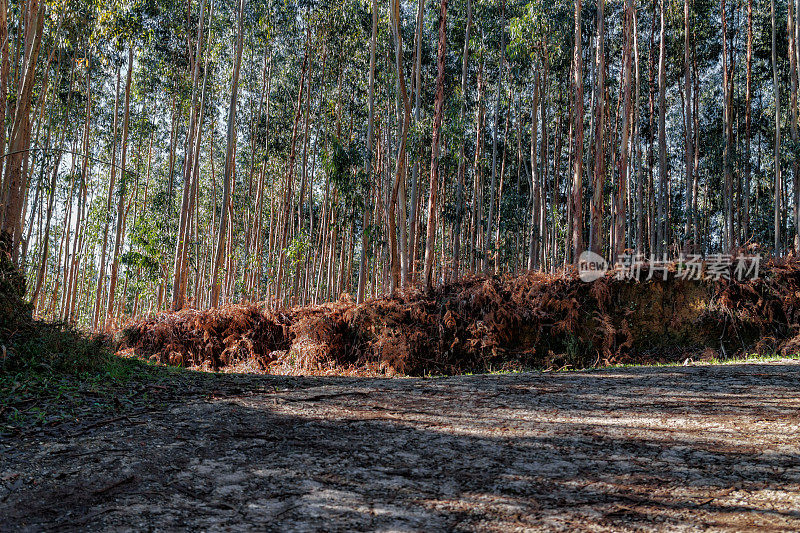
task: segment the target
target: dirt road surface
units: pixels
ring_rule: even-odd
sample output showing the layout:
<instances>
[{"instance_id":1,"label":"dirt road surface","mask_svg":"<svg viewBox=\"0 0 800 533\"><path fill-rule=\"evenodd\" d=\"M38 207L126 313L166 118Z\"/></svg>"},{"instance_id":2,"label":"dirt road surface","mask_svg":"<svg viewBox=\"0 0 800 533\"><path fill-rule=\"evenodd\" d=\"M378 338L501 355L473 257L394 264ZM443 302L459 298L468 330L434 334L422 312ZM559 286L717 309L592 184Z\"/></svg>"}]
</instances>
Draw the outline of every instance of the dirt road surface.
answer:
<instances>
[{"instance_id":1,"label":"dirt road surface","mask_svg":"<svg viewBox=\"0 0 800 533\"><path fill-rule=\"evenodd\" d=\"M800 364L795 362L616 369L579 373L539 373L419 379L225 377L233 385L162 408L0 441L0 531L178 531L576 531L800 531Z\"/></svg>"}]
</instances>

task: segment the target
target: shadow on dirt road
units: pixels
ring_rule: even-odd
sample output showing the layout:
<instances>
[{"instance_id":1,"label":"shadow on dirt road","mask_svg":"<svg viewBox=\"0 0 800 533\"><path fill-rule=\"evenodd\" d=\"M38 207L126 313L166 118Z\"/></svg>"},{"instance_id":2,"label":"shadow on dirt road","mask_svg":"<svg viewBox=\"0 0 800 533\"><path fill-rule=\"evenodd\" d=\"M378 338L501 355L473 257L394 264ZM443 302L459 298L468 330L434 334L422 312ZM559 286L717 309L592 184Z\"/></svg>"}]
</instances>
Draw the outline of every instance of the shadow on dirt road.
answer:
<instances>
[{"instance_id":1,"label":"shadow on dirt road","mask_svg":"<svg viewBox=\"0 0 800 533\"><path fill-rule=\"evenodd\" d=\"M261 384L258 391L193 398L162 411L144 412L59 434L2 441L0 471L0 530L127 530L422 531L542 529L571 531L682 530L800 530L800 363L785 362L712 366L615 369L580 373L489 375L423 379L249 377Z\"/></svg>"}]
</instances>

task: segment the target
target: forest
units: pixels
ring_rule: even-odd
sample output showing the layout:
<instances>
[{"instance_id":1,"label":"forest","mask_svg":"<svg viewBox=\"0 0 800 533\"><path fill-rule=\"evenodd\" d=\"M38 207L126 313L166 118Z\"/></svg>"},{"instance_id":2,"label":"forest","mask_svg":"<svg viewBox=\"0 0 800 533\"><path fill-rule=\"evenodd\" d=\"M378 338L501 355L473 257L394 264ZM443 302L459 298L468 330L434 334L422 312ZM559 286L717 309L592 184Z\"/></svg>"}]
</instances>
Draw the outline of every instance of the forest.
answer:
<instances>
[{"instance_id":1,"label":"forest","mask_svg":"<svg viewBox=\"0 0 800 533\"><path fill-rule=\"evenodd\" d=\"M800 531L800 108L800 0L0 0L0 531Z\"/></svg>"},{"instance_id":2,"label":"forest","mask_svg":"<svg viewBox=\"0 0 800 533\"><path fill-rule=\"evenodd\" d=\"M451 1L275 0L199 1L143 0L86 3L76 0L0 1L0 149L2 153L2 222L37 316L103 332L153 312L262 301L275 308L349 299L359 302L410 287L432 288L471 274L504 275L529 271L560 272L588 249L612 262L626 252L675 259L684 251L704 255L747 250L780 257L796 251L800 197L797 93L800 21L795 0L578 1L463 0Z\"/></svg>"}]
</instances>

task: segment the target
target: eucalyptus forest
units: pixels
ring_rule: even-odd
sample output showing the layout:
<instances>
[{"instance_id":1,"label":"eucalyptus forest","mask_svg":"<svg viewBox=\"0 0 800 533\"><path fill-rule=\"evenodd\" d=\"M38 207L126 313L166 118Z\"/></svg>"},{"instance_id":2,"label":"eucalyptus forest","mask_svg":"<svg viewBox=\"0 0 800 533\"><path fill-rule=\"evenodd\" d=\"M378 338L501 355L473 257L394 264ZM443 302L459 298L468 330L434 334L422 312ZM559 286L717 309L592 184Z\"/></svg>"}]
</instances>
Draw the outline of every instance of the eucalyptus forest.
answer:
<instances>
[{"instance_id":1,"label":"eucalyptus forest","mask_svg":"<svg viewBox=\"0 0 800 533\"><path fill-rule=\"evenodd\" d=\"M800 531L800 123L800 0L0 0L0 531Z\"/></svg>"},{"instance_id":2,"label":"eucalyptus forest","mask_svg":"<svg viewBox=\"0 0 800 533\"><path fill-rule=\"evenodd\" d=\"M754 0L620 2L481 0L399 2L257 0L174 2L167 0L103 2L4 0L0 9L0 97L3 229L13 240L14 259L27 279L27 295L38 315L101 331L154 311L215 307L227 303L265 301L275 307L321 303L347 297L359 302L411 286L432 287L476 273L494 275L535 270L558 272L588 249L612 260L627 252L674 257L683 250L706 255L751 247L779 257L795 250L800 201L797 94L800 20L795 2Z\"/></svg>"}]
</instances>

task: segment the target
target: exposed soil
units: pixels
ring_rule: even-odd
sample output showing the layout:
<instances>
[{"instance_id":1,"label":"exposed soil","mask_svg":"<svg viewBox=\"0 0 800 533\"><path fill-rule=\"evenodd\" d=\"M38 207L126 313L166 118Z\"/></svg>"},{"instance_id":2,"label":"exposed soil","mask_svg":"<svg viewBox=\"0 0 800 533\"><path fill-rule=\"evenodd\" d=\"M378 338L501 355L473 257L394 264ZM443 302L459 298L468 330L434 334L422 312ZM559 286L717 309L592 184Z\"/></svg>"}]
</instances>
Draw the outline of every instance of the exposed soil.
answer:
<instances>
[{"instance_id":1,"label":"exposed soil","mask_svg":"<svg viewBox=\"0 0 800 533\"><path fill-rule=\"evenodd\" d=\"M204 391L157 410L59 427L2 441L0 461L0 530L75 530L338 531L565 530L607 531L660 530L800 530L800 363L787 361L777 363L614 369L577 373L541 373L465 376L432 379L258 376L224 376L218 391Z\"/></svg>"}]
</instances>

